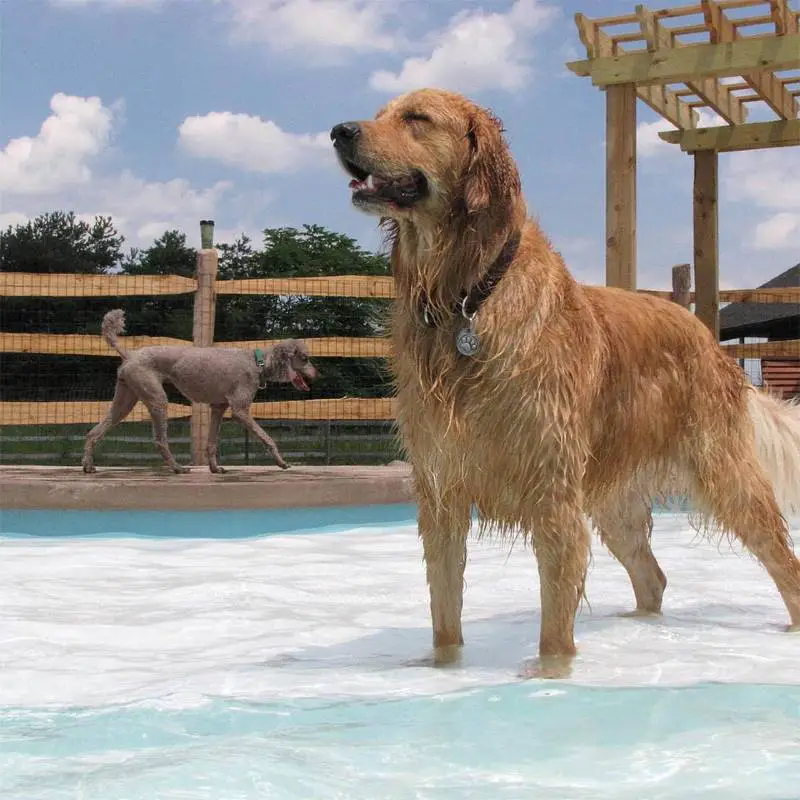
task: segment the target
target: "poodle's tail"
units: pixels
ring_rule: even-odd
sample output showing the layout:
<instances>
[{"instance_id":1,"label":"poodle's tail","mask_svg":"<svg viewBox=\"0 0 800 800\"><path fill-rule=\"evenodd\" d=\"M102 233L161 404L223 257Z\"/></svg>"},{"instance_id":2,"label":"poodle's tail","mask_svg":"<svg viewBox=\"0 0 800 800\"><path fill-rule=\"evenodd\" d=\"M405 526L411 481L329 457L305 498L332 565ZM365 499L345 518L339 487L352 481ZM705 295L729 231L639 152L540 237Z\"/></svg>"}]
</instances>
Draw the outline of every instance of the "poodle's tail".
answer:
<instances>
[{"instance_id":1,"label":"poodle's tail","mask_svg":"<svg viewBox=\"0 0 800 800\"><path fill-rule=\"evenodd\" d=\"M792 516L800 513L800 405L795 401L782 401L764 392L753 389L749 392L749 415L754 425L757 451L762 466L771 480L778 504L784 512Z\"/></svg>"},{"instance_id":2,"label":"poodle's tail","mask_svg":"<svg viewBox=\"0 0 800 800\"><path fill-rule=\"evenodd\" d=\"M105 314L102 321L101 328L101 336L107 343L111 347L116 350L124 361L129 357L129 353L122 347L119 341L119 335L125 332L125 317L124 310L120 309L114 309Z\"/></svg>"}]
</instances>

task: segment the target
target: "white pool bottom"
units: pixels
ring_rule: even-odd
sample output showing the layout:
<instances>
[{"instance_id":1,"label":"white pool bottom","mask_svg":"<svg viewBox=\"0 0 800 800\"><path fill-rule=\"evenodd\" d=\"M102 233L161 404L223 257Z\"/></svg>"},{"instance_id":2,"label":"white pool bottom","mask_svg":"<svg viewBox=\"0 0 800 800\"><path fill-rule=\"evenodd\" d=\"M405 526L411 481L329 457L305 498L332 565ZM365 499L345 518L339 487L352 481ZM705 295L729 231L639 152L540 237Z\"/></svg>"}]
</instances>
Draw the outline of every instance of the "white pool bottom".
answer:
<instances>
[{"instance_id":1,"label":"white pool bottom","mask_svg":"<svg viewBox=\"0 0 800 800\"><path fill-rule=\"evenodd\" d=\"M634 603L626 573L597 544L576 636L581 651L569 683L518 681L519 667L536 652L539 601L535 562L528 551L485 542L471 544L464 612L466 644L462 666L444 671L408 665L429 651L430 627L420 546L413 527L234 540L0 540L0 796L5 800L235 798L545 798L795 798L800 793L800 635L785 633L787 614L767 574L747 556L696 539L683 517L659 517L653 546L669 581L662 618L620 618Z\"/></svg>"}]
</instances>

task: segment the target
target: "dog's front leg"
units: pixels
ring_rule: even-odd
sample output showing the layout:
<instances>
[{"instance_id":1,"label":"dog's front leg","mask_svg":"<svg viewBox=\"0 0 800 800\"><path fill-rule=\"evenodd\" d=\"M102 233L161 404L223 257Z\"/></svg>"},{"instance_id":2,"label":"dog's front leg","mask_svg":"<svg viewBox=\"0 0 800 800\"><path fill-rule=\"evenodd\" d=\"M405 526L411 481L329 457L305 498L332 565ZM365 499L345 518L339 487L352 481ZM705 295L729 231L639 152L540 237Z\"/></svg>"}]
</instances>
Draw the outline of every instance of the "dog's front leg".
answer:
<instances>
[{"instance_id":1,"label":"dog's front leg","mask_svg":"<svg viewBox=\"0 0 800 800\"><path fill-rule=\"evenodd\" d=\"M167 401L165 393L162 401L154 403L152 402L147 406L151 416L153 430L156 447L165 462L172 471L177 474L185 474L190 472L189 468L178 464L175 459L169 447L167 435Z\"/></svg>"},{"instance_id":2,"label":"dog's front leg","mask_svg":"<svg viewBox=\"0 0 800 800\"><path fill-rule=\"evenodd\" d=\"M434 664L447 664L458 660L463 642L462 626L463 582L467 553L466 539L469 533L471 521L471 504L465 497L454 501L450 497L444 506L423 495L418 500L418 517L419 533L422 540L430 598L430 607L433 632Z\"/></svg>"},{"instance_id":3,"label":"dog's front leg","mask_svg":"<svg viewBox=\"0 0 800 800\"><path fill-rule=\"evenodd\" d=\"M282 469L288 469L290 465L284 461L276 444L272 439L251 416L249 410L236 409L232 407L232 415L249 431L258 438L271 453L277 464Z\"/></svg>"},{"instance_id":4,"label":"dog's front leg","mask_svg":"<svg viewBox=\"0 0 800 800\"><path fill-rule=\"evenodd\" d=\"M539 643L539 658L525 671L528 677L560 678L568 677L576 650L574 639L575 618L579 603L583 595L590 551L590 536L580 502L570 502L563 500L559 502L549 501L538 508L534 524L534 547L540 579L541 613L541 625Z\"/></svg>"},{"instance_id":5,"label":"dog's front leg","mask_svg":"<svg viewBox=\"0 0 800 800\"><path fill-rule=\"evenodd\" d=\"M220 429L223 417L228 406L225 402L224 404L215 404L211 406L211 411L208 438L207 447L207 455L209 468L212 473L225 473L225 469L218 464L218 445Z\"/></svg>"}]
</instances>

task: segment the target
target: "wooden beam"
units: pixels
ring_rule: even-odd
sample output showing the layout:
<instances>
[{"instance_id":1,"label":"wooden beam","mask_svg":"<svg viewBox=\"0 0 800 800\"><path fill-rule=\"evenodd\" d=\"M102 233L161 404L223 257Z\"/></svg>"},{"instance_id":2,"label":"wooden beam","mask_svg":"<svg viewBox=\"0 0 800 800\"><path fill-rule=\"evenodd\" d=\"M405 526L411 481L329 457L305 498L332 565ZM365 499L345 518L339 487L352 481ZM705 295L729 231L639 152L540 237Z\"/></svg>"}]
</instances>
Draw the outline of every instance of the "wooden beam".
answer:
<instances>
[{"instance_id":1,"label":"wooden beam","mask_svg":"<svg viewBox=\"0 0 800 800\"><path fill-rule=\"evenodd\" d=\"M776 31L780 35L798 33L798 22L796 14L789 8L787 0L769 0L771 15Z\"/></svg>"},{"instance_id":2,"label":"wooden beam","mask_svg":"<svg viewBox=\"0 0 800 800\"><path fill-rule=\"evenodd\" d=\"M606 125L606 285L635 290L636 286L636 98L635 87L631 84L609 87L606 93L607 112Z\"/></svg>"},{"instance_id":3,"label":"wooden beam","mask_svg":"<svg viewBox=\"0 0 800 800\"><path fill-rule=\"evenodd\" d=\"M394 404L390 398L343 398L335 399L254 403L251 407L252 414L256 419L290 420L389 420L394 418ZM103 418L111 402L85 401L58 401L54 402L0 402L0 425L39 425L92 424ZM191 416L191 407L187 404L169 403L167 413L169 419L187 418ZM140 401L125 421L149 421L150 417L145 406Z\"/></svg>"},{"instance_id":4,"label":"wooden beam","mask_svg":"<svg viewBox=\"0 0 800 800\"><path fill-rule=\"evenodd\" d=\"M84 334L61 334L0 332L0 353L31 353L57 355L101 356L119 358L118 354L106 344L100 336ZM304 339L312 358L334 357L339 358L388 358L390 353L390 340L383 337L322 337ZM125 348L133 351L148 346L192 346L191 341L168 337L132 336L123 338ZM276 344L279 340L214 341L213 346L219 348L232 348L253 350L257 347L266 348Z\"/></svg>"},{"instance_id":5,"label":"wooden beam","mask_svg":"<svg viewBox=\"0 0 800 800\"><path fill-rule=\"evenodd\" d=\"M800 287L778 287L765 289L732 289L719 291L719 298L721 303L759 303L763 304L780 303L800 303ZM645 289L637 289L638 293L662 298L668 300L674 300L673 291ZM689 302L695 302L695 293L689 292Z\"/></svg>"},{"instance_id":6,"label":"wooden beam","mask_svg":"<svg viewBox=\"0 0 800 800\"><path fill-rule=\"evenodd\" d=\"M197 279L174 275L90 275L78 273L48 273L0 272L0 297L95 297L150 296L193 293L197 288ZM394 298L394 285L391 276L339 275L337 276L282 278L258 278L215 281L216 295L259 295Z\"/></svg>"},{"instance_id":7,"label":"wooden beam","mask_svg":"<svg viewBox=\"0 0 800 800\"><path fill-rule=\"evenodd\" d=\"M697 113L681 100L676 92L659 85L636 87L636 95L655 112L682 130L695 127L698 117ZM612 56L618 54L618 47L609 35L600 30L599 21L591 21L582 14L576 13L575 20L581 40L590 56L594 58ZM631 15L631 21L635 21L637 16Z\"/></svg>"},{"instance_id":8,"label":"wooden beam","mask_svg":"<svg viewBox=\"0 0 800 800\"><path fill-rule=\"evenodd\" d=\"M737 126L719 126L692 130L659 132L659 136L665 141L679 145L684 152L694 152L704 150L713 150L719 152L728 152L800 145L800 119L753 123Z\"/></svg>"},{"instance_id":9,"label":"wooden beam","mask_svg":"<svg viewBox=\"0 0 800 800\"><path fill-rule=\"evenodd\" d=\"M727 122L733 125L745 123L747 117L747 111L740 98L732 92L730 88L715 78L701 78L685 82L688 89L699 97ZM685 46L677 40L672 33L661 25L656 14L643 5L637 5L635 11L642 32L647 42L647 51L654 52Z\"/></svg>"},{"instance_id":10,"label":"wooden beam","mask_svg":"<svg viewBox=\"0 0 800 800\"><path fill-rule=\"evenodd\" d=\"M637 96L650 107L653 111L681 129L691 129L695 127L699 118L697 112L680 99L675 91L667 89L660 85L637 86L636 91Z\"/></svg>"},{"instance_id":11,"label":"wooden beam","mask_svg":"<svg viewBox=\"0 0 800 800\"><path fill-rule=\"evenodd\" d=\"M695 312L719 340L719 259L718 236L718 157L716 151L700 151L694 154L694 189L693 193L694 219Z\"/></svg>"},{"instance_id":12,"label":"wooden beam","mask_svg":"<svg viewBox=\"0 0 800 800\"><path fill-rule=\"evenodd\" d=\"M749 303L800 303L800 287L777 287L773 288L762 288L749 290L745 289L720 290L720 301L726 303L730 302Z\"/></svg>"},{"instance_id":13,"label":"wooden beam","mask_svg":"<svg viewBox=\"0 0 800 800\"><path fill-rule=\"evenodd\" d=\"M630 83L640 86L659 83L677 83L704 77L740 76L744 73L760 70L786 70L800 68L800 33L768 38L746 38L727 43L690 45L657 53L633 52L567 63L567 67L577 75L590 77L595 85L602 87Z\"/></svg>"},{"instance_id":14,"label":"wooden beam","mask_svg":"<svg viewBox=\"0 0 800 800\"><path fill-rule=\"evenodd\" d=\"M794 99L778 78L770 71L745 71L740 74L751 87L773 110L781 119L794 119L796 115L796 104ZM705 20L710 29L711 42L717 44L726 44L752 40L739 38L735 25L725 14L722 8L713 0L701 0ZM800 52L800 36L797 45ZM781 39L787 37L775 37Z\"/></svg>"},{"instance_id":15,"label":"wooden beam","mask_svg":"<svg viewBox=\"0 0 800 800\"><path fill-rule=\"evenodd\" d=\"M0 297L101 297L165 295L190 293L196 291L197 283L196 279L174 275L92 275L77 273L46 273L0 272Z\"/></svg>"},{"instance_id":16,"label":"wooden beam","mask_svg":"<svg viewBox=\"0 0 800 800\"><path fill-rule=\"evenodd\" d=\"M395 295L393 279L389 276L349 275L297 278L259 278L216 281L216 295L246 295L250 294L261 295L343 297L376 298L393 298Z\"/></svg>"},{"instance_id":17,"label":"wooden beam","mask_svg":"<svg viewBox=\"0 0 800 800\"><path fill-rule=\"evenodd\" d=\"M725 344L721 345L724 352L733 358L739 359L744 358L800 358L800 339L793 340L782 340L748 344Z\"/></svg>"}]
</instances>

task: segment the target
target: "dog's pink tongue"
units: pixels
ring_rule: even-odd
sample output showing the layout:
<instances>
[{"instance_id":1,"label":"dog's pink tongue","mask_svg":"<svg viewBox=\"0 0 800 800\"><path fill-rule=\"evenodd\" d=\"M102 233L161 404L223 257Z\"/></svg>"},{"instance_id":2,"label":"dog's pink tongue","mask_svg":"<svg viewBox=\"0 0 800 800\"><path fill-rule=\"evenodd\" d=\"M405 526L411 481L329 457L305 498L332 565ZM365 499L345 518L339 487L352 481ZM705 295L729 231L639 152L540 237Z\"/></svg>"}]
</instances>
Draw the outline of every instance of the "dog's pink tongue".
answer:
<instances>
[{"instance_id":1,"label":"dog's pink tongue","mask_svg":"<svg viewBox=\"0 0 800 800\"><path fill-rule=\"evenodd\" d=\"M303 378L298 372L292 371L291 376L291 381L295 388L301 391L309 391L309 387Z\"/></svg>"}]
</instances>

